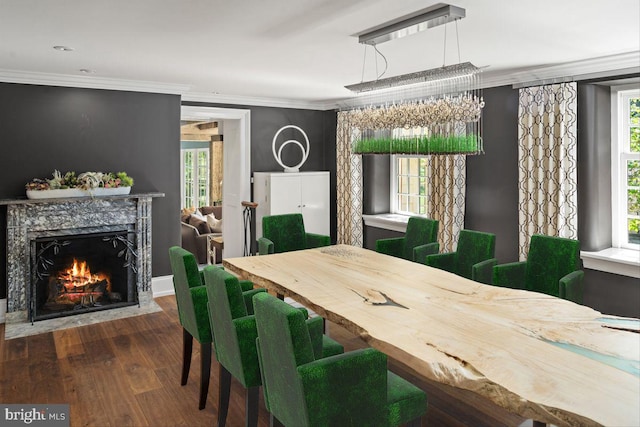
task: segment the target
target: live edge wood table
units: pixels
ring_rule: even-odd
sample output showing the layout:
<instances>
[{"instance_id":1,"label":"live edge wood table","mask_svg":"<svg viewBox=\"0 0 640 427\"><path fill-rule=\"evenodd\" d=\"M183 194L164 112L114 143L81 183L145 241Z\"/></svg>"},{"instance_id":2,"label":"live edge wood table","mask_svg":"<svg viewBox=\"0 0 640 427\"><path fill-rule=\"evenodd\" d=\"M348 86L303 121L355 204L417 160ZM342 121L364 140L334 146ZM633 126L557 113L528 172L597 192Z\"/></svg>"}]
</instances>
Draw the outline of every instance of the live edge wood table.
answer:
<instances>
[{"instance_id":1,"label":"live edge wood table","mask_svg":"<svg viewBox=\"0 0 640 427\"><path fill-rule=\"evenodd\" d=\"M290 297L331 321L341 325L389 356L405 364L428 379L476 392L512 412L527 418L560 426L593 425L622 426L640 426L640 337L637 320L606 316L590 308L544 294L480 284L440 270L352 246L339 245L321 248L270 255L227 259L222 262L227 269L272 291Z\"/></svg>"}]
</instances>

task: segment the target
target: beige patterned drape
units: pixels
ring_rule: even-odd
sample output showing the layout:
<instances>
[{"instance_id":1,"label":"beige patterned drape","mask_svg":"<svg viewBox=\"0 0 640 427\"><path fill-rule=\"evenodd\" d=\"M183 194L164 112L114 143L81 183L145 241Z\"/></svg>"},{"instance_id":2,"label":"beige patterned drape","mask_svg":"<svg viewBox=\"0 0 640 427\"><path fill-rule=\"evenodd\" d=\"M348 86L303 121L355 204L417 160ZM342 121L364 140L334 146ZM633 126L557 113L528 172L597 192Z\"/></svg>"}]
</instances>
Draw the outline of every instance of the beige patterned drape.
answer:
<instances>
[{"instance_id":1,"label":"beige patterned drape","mask_svg":"<svg viewBox=\"0 0 640 427\"><path fill-rule=\"evenodd\" d=\"M450 252L456 249L458 239L460 231L464 226L466 183L466 157L462 155L432 155L427 157L427 167L428 175L426 183L428 187L427 194L430 194L427 210L428 217L439 221L438 240L441 252Z\"/></svg>"},{"instance_id":2,"label":"beige patterned drape","mask_svg":"<svg viewBox=\"0 0 640 427\"><path fill-rule=\"evenodd\" d=\"M336 173L337 179L337 243L363 247L362 202L362 156L352 154L352 138L357 137L356 132L348 122L348 115L343 112L338 112L337 127L337 169Z\"/></svg>"},{"instance_id":3,"label":"beige patterned drape","mask_svg":"<svg viewBox=\"0 0 640 427\"><path fill-rule=\"evenodd\" d=\"M223 177L223 141L212 141L210 147L210 199L212 203L222 201L222 188L221 184Z\"/></svg>"},{"instance_id":4,"label":"beige patterned drape","mask_svg":"<svg viewBox=\"0 0 640 427\"><path fill-rule=\"evenodd\" d=\"M576 135L577 101L576 82L540 86L520 89L519 101L519 260L526 259L531 235L538 234L577 239L577 142Z\"/></svg>"}]
</instances>

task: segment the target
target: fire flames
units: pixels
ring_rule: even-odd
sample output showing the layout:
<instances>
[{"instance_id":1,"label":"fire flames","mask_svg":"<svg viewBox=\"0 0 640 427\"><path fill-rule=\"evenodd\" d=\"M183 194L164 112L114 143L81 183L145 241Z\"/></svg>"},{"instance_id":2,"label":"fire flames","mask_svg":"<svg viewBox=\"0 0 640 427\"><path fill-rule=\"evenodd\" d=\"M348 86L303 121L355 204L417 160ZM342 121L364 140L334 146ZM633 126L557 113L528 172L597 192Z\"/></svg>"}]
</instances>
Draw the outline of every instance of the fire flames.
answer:
<instances>
[{"instance_id":1,"label":"fire flames","mask_svg":"<svg viewBox=\"0 0 640 427\"><path fill-rule=\"evenodd\" d=\"M49 301L59 304L71 303L92 304L96 302L105 294L111 292L111 286L110 277L103 273L92 273L87 262L82 260L73 259L73 263L68 266L68 268L60 270L50 285L54 285L56 292L50 292L49 297Z\"/></svg>"}]
</instances>

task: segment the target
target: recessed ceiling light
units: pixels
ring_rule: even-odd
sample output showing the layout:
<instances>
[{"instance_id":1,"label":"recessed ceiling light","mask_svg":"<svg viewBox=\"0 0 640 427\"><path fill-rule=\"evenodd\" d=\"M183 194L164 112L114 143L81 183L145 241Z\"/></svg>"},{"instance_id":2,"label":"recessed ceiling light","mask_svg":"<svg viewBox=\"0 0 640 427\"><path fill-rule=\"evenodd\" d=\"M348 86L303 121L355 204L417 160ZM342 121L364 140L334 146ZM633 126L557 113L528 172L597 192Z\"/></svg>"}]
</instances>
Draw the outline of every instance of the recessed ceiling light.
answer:
<instances>
[{"instance_id":1,"label":"recessed ceiling light","mask_svg":"<svg viewBox=\"0 0 640 427\"><path fill-rule=\"evenodd\" d=\"M74 51L74 48L66 46L58 45L57 46L53 46L53 49L60 51L68 52L70 51Z\"/></svg>"}]
</instances>

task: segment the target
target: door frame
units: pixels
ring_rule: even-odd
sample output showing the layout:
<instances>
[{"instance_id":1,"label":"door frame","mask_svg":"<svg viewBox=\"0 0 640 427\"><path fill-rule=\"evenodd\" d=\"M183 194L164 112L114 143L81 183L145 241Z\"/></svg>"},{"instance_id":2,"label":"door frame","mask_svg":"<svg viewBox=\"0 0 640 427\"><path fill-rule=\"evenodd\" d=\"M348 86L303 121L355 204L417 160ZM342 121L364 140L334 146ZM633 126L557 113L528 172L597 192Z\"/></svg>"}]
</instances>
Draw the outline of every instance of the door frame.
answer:
<instances>
[{"instance_id":1,"label":"door frame","mask_svg":"<svg viewBox=\"0 0 640 427\"><path fill-rule=\"evenodd\" d=\"M230 140L224 137L223 159L223 187L222 191L223 197L222 205L223 211L224 258L243 256L244 244L248 232L244 228L241 201L251 201L251 154L250 110L242 109L181 105L181 120L196 120L200 121L223 120L223 128L234 128L239 132L233 132ZM224 182L232 182L237 184L236 191ZM229 159L240 159L240 163L229 164ZM232 121L227 126L226 121Z\"/></svg>"}]
</instances>

